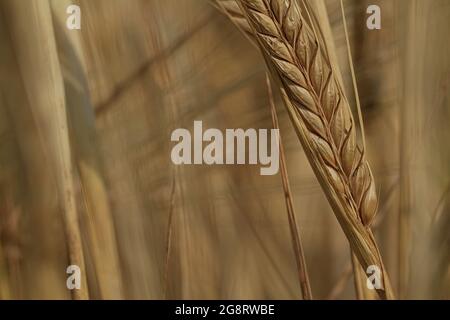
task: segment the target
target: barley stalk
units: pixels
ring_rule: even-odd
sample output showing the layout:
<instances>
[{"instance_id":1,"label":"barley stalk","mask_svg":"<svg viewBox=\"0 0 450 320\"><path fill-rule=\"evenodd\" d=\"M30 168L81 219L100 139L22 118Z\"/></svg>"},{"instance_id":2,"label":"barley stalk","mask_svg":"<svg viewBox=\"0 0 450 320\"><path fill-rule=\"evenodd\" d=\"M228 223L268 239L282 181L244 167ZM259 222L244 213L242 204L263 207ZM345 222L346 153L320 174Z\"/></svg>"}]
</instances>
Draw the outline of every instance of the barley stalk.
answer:
<instances>
[{"instance_id":1,"label":"barley stalk","mask_svg":"<svg viewBox=\"0 0 450 320\"><path fill-rule=\"evenodd\" d=\"M86 229L86 243L91 255L97 281L99 298L104 299L123 299L123 290L116 236L114 228L111 206L108 196L106 183L102 169L102 161L98 146L94 109L89 94L85 63L83 59L81 37L80 33L73 33L65 27L66 17L58 12L64 12L72 1L66 0L52 0L50 2L53 13L53 24L55 32L55 37L64 85L67 116L71 129L69 133L74 161L73 165L80 175L79 183L85 210L81 210L83 225Z\"/></svg>"},{"instance_id":2,"label":"barley stalk","mask_svg":"<svg viewBox=\"0 0 450 320\"><path fill-rule=\"evenodd\" d=\"M295 213L292 193L288 176L284 147L280 135L279 140L280 162L281 175L287 210L288 219L290 230L291 238L295 256L297 267L299 282L304 300L311 300L313 299L306 261L300 234L298 230ZM270 75L266 74L266 80L269 98L269 103L273 125L274 129L279 129L278 119L273 96L273 92L269 76Z\"/></svg>"},{"instance_id":3,"label":"barley stalk","mask_svg":"<svg viewBox=\"0 0 450 320\"><path fill-rule=\"evenodd\" d=\"M357 146L355 126L350 107L339 84L336 80L329 58L303 17L296 1L280 0L239 0L240 5L256 35L269 67L282 86L288 111L306 154L348 239L353 250L364 269L371 265L377 265L382 271L382 281L384 289L377 290L381 298L393 298L392 290L370 227L377 209L377 199L374 181L369 164L365 159L364 150Z\"/></svg>"}]
</instances>

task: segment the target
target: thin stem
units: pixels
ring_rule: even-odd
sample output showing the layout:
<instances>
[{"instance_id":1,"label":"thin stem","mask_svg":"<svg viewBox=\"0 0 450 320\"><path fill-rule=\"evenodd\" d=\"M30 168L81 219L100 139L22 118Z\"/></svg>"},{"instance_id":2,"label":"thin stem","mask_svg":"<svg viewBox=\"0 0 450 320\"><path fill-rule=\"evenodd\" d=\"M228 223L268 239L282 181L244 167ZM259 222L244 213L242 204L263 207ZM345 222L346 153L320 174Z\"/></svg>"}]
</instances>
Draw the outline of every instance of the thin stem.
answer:
<instances>
[{"instance_id":1,"label":"thin stem","mask_svg":"<svg viewBox=\"0 0 450 320\"><path fill-rule=\"evenodd\" d=\"M304 300L312 300L312 295L305 257L300 235L296 222L294 205L288 177L284 148L282 143L281 136L279 136L279 141L280 163L282 181L286 204L292 242L293 247L297 264L299 281ZM271 112L273 128L279 130L277 114L274 102L273 93L269 76L270 75L266 74L266 80L269 98L269 103Z\"/></svg>"},{"instance_id":2,"label":"thin stem","mask_svg":"<svg viewBox=\"0 0 450 320\"><path fill-rule=\"evenodd\" d=\"M164 272L164 298L167 299L168 286L169 270L170 261L172 245L172 241L173 219L174 206L175 196L176 184L175 176L173 176L172 183L170 200L169 211L168 224L168 228L166 238L166 256Z\"/></svg>"},{"instance_id":3,"label":"thin stem","mask_svg":"<svg viewBox=\"0 0 450 320\"><path fill-rule=\"evenodd\" d=\"M348 57L352 78L352 82L355 96L355 100L357 108L358 118L360 126L361 131L361 135L364 153L367 149L366 150L365 132L364 125L358 89L352 56L352 54L349 37L346 18L343 0L340 0L340 4L341 8L343 23L345 34L347 50Z\"/></svg>"}]
</instances>

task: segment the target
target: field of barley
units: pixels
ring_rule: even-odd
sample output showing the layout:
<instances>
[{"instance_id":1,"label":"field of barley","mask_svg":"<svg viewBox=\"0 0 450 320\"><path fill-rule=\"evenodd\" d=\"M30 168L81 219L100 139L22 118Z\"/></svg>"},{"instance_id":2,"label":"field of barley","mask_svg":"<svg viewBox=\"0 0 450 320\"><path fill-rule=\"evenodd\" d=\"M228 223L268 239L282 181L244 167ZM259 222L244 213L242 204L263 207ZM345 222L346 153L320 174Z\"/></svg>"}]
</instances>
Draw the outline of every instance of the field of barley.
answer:
<instances>
[{"instance_id":1,"label":"field of barley","mask_svg":"<svg viewBox=\"0 0 450 320\"><path fill-rule=\"evenodd\" d=\"M0 0L0 299L450 299L450 66L450 0ZM194 133L195 121L201 121L205 129L279 129L279 171L273 175L261 175L260 164L175 164L171 155L176 144L170 137L180 127ZM70 27L74 12L67 8L78 8L79 29ZM76 266L78 288L70 287L71 267ZM370 28L370 21L380 22L378 28Z\"/></svg>"}]
</instances>

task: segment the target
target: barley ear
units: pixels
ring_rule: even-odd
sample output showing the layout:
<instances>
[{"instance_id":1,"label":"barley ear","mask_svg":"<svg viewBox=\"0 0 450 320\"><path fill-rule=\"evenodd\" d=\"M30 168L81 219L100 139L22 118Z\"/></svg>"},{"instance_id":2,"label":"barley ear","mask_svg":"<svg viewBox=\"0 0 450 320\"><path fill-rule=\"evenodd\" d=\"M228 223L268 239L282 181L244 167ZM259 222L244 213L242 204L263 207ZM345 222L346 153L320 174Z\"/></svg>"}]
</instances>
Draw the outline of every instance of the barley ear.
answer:
<instances>
[{"instance_id":1,"label":"barley ear","mask_svg":"<svg viewBox=\"0 0 450 320\"><path fill-rule=\"evenodd\" d=\"M385 290L377 290L381 298L392 298L393 296L376 243L368 227L375 216L377 205L377 195L373 176L363 150L358 147L356 141L356 130L351 110L343 91L336 79L329 58L303 17L296 1L290 0L239 0L240 5L255 34L269 67L283 89L287 109L310 162L345 233L364 270L370 265L376 265L383 270L383 281Z\"/></svg>"}]
</instances>

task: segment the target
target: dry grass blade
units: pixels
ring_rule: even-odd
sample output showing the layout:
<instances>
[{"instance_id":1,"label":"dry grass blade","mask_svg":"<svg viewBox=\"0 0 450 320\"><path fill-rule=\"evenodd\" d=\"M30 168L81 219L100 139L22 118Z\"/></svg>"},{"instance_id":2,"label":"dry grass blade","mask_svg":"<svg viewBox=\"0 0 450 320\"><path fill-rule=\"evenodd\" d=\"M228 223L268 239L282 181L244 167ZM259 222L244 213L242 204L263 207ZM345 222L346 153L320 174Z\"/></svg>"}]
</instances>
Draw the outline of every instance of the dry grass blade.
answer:
<instances>
[{"instance_id":1,"label":"dry grass blade","mask_svg":"<svg viewBox=\"0 0 450 320\"><path fill-rule=\"evenodd\" d=\"M365 159L364 150L357 146L355 126L350 107L336 79L329 59L310 28L307 24L296 1L239 0L251 25L254 29L269 66L284 87L288 111L310 162L359 261L365 270L369 265L377 265L382 271L384 289L377 290L381 298L393 298L392 290L370 227L377 209L377 198L374 180L368 163Z\"/></svg>"},{"instance_id":2,"label":"dry grass blade","mask_svg":"<svg viewBox=\"0 0 450 320\"><path fill-rule=\"evenodd\" d=\"M302 291L303 299L308 300L312 300L312 293L303 249L299 232L297 228L291 191L287 173L285 157L281 137L279 141L280 155L280 162L283 186L283 189L285 193L287 210L290 229L295 255L298 271L299 281ZM231 21L239 30L242 34L248 38L253 45L257 46L257 40L252 30L241 9L235 0L211 0L212 4L223 14L228 17ZM278 121L275 108L270 80L267 77L267 84L269 95L272 119L274 128L278 129Z\"/></svg>"},{"instance_id":3,"label":"dry grass blade","mask_svg":"<svg viewBox=\"0 0 450 320\"><path fill-rule=\"evenodd\" d=\"M82 212L82 226L86 227L88 249L91 253L96 274L100 297L104 299L123 299L123 290L116 238L113 222L112 212L106 184L102 170L102 161L99 151L94 112L89 93L81 47L81 39L79 33L72 33L64 27L65 19L63 14L70 3L64 0L51 1L53 12L53 21L55 36L64 84L67 109L67 116L70 122L70 136L74 159L74 164L80 176L80 187L82 192L85 208Z\"/></svg>"},{"instance_id":4,"label":"dry grass blade","mask_svg":"<svg viewBox=\"0 0 450 320\"><path fill-rule=\"evenodd\" d=\"M418 94L416 89L413 94L408 95L407 99L400 105L403 106L399 109L400 115L400 171L400 183L399 181L400 190L398 224L398 268L397 272L398 276L397 285L398 295L400 299L406 298L408 294L408 284L411 270L409 264L411 257L411 249L410 244L412 240L411 231L411 212L412 206L411 191L411 166L413 150L413 145L411 139L412 125L416 120L416 112L411 112L411 107L418 105L417 98ZM407 49L414 63L415 69L418 54L414 44L417 40L415 38L417 34L417 1L408 1L408 4L399 3L400 8L405 11L407 19L407 25L410 30L409 47ZM416 80L412 77L403 84L406 86L416 87ZM411 61L406 60L405 63L411 63Z\"/></svg>"},{"instance_id":5,"label":"dry grass blade","mask_svg":"<svg viewBox=\"0 0 450 320\"><path fill-rule=\"evenodd\" d=\"M280 136L279 138L280 162L281 173L286 203L288 218L293 246L298 270L299 283L302 290L303 300L312 300L312 293L307 268L304 252L296 221L293 201L287 170L284 148ZM278 119L274 102L272 89L269 76L267 74L266 79L269 96L269 100L273 126L275 129L279 129Z\"/></svg>"}]
</instances>

